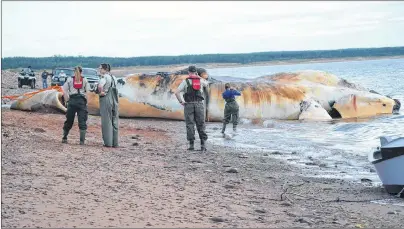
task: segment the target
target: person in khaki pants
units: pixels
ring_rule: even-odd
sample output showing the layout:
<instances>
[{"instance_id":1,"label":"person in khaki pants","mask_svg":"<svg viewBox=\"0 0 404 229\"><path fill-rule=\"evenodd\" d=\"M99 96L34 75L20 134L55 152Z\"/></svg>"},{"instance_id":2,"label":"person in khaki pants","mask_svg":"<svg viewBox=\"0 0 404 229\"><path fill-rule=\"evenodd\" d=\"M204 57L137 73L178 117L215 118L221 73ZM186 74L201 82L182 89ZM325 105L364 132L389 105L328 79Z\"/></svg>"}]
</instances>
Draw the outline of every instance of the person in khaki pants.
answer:
<instances>
[{"instance_id":1,"label":"person in khaki pants","mask_svg":"<svg viewBox=\"0 0 404 229\"><path fill-rule=\"evenodd\" d=\"M184 80L179 86L175 94L178 100L184 107L184 116L186 124L187 138L189 142L189 146L188 150L194 150L195 132L195 123L201 142L201 150L206 152L206 146L205 144L208 138L206 133L205 118L205 106L203 93L209 86L207 81L197 75L197 70L195 66L189 66L188 71L189 77ZM184 93L183 98L184 96L185 103L180 96L180 93Z\"/></svg>"}]
</instances>

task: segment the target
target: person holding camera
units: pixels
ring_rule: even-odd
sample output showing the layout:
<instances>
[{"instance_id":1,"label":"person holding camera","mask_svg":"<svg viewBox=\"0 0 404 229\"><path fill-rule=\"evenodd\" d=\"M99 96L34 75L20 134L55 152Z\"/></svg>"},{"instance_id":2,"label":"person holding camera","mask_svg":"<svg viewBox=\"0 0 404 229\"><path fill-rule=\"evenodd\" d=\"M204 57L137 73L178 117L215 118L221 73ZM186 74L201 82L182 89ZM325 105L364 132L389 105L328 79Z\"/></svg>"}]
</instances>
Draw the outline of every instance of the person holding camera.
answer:
<instances>
[{"instance_id":1,"label":"person holding camera","mask_svg":"<svg viewBox=\"0 0 404 229\"><path fill-rule=\"evenodd\" d=\"M66 121L64 122L62 143L67 143L67 137L72 127L74 122L75 115L77 112L78 119L78 123L80 131L80 145L84 145L85 138L87 127L88 112L87 107L87 96L86 94L89 90L89 85L86 78L82 77L82 68L79 66L75 68L75 73L74 77L68 77L67 80L63 86L64 99L65 99L67 106Z\"/></svg>"},{"instance_id":2,"label":"person holding camera","mask_svg":"<svg viewBox=\"0 0 404 229\"><path fill-rule=\"evenodd\" d=\"M117 82L116 78L110 73L111 68L109 64L102 63L99 67L99 72L101 76L97 89L96 93L99 94L100 113L101 117L102 135L105 147L118 147L118 128L119 112L118 114L119 106L118 99Z\"/></svg>"}]
</instances>

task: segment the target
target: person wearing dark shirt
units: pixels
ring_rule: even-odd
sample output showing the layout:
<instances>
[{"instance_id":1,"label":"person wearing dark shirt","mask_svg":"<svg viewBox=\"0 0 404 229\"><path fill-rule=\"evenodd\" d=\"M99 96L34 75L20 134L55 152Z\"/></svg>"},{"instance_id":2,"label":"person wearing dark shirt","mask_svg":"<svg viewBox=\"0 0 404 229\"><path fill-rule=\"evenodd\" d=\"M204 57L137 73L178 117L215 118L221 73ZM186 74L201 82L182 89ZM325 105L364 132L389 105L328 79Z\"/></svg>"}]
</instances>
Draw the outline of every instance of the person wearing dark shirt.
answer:
<instances>
[{"instance_id":1,"label":"person wearing dark shirt","mask_svg":"<svg viewBox=\"0 0 404 229\"><path fill-rule=\"evenodd\" d=\"M240 96L241 94L240 92L231 87L229 83L225 83L225 90L222 94L223 99L226 101L224 112L223 126L222 129L221 133L224 134L225 132L226 126L230 121L232 117L233 128L233 131L236 132L237 124L238 126L239 112L239 106L236 100L235 101L235 96Z\"/></svg>"},{"instance_id":2,"label":"person wearing dark shirt","mask_svg":"<svg viewBox=\"0 0 404 229\"><path fill-rule=\"evenodd\" d=\"M44 89L48 87L47 81L48 75L48 73L45 69L44 71L41 76L42 76L43 88Z\"/></svg>"}]
</instances>

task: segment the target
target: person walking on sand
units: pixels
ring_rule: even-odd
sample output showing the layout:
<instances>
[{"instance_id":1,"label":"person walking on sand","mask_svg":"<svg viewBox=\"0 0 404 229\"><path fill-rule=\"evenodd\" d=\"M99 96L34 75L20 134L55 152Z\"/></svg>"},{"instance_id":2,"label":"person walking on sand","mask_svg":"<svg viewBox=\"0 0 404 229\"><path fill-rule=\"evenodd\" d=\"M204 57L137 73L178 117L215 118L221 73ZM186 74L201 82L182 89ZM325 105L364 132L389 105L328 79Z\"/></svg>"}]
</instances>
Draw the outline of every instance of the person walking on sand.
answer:
<instances>
[{"instance_id":1,"label":"person walking on sand","mask_svg":"<svg viewBox=\"0 0 404 229\"><path fill-rule=\"evenodd\" d=\"M66 122L64 122L62 143L67 143L67 137L73 125L76 112L78 117L78 124L80 132L80 145L84 145L87 126L88 113L87 106L87 96L86 94L89 90L89 85L86 78L82 77L82 68L79 66L75 68L75 73L74 77L68 77L67 80L63 86L63 90L64 98L67 104Z\"/></svg>"},{"instance_id":2,"label":"person walking on sand","mask_svg":"<svg viewBox=\"0 0 404 229\"><path fill-rule=\"evenodd\" d=\"M225 90L222 94L223 99L226 101L224 112L223 126L221 132L224 136L225 132L226 126L230 121L232 117L233 128L233 131L236 132L237 130L238 121L239 117L239 106L236 100L235 101L235 96L240 96L241 94L240 92L231 87L229 83L225 83Z\"/></svg>"},{"instance_id":3,"label":"person walking on sand","mask_svg":"<svg viewBox=\"0 0 404 229\"><path fill-rule=\"evenodd\" d=\"M119 127L118 125L119 115L118 111L119 109L118 96L117 85L117 81L115 77L110 73L111 69L109 64L102 63L99 67L99 71L101 76L98 86L99 98L101 120L102 132L102 136L105 147L118 147L118 131Z\"/></svg>"},{"instance_id":4,"label":"person walking on sand","mask_svg":"<svg viewBox=\"0 0 404 229\"><path fill-rule=\"evenodd\" d=\"M189 146L188 150L194 150L195 132L195 123L201 142L201 151L206 151L206 146L205 144L208 138L206 133L205 118L205 105L203 101L204 100L203 91L209 87L208 82L202 78L197 75L197 70L195 66L189 66L188 71L189 76L180 84L175 93L176 96L180 104L184 106L184 116L186 125L187 139L189 142ZM184 93L183 97L184 97L185 102L181 99L180 93Z\"/></svg>"},{"instance_id":5,"label":"person walking on sand","mask_svg":"<svg viewBox=\"0 0 404 229\"><path fill-rule=\"evenodd\" d=\"M43 88L44 89L48 87L47 81L48 79L48 72L45 70L44 70L41 76L42 76Z\"/></svg>"}]
</instances>

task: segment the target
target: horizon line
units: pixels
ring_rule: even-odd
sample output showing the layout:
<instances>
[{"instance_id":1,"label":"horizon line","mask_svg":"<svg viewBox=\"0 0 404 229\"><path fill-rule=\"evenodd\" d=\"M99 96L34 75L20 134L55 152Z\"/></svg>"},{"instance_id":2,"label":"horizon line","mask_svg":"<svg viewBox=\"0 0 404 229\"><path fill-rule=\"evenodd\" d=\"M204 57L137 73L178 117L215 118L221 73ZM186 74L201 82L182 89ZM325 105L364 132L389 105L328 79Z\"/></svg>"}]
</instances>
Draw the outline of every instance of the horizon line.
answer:
<instances>
[{"instance_id":1,"label":"horizon line","mask_svg":"<svg viewBox=\"0 0 404 229\"><path fill-rule=\"evenodd\" d=\"M27 56L13 56L1 57L1 59L12 58L42 58L63 57L82 57L86 58L91 57L114 58L137 58L158 57L171 57L192 56L214 55L237 55L250 54L269 53L302 52L323 51L335 51L361 49L373 49L394 48L404 48L404 46L386 46L382 47L371 47L351 48L329 49L320 49L304 50L300 50L278 51L263 51L257 52L235 53L218 53L196 54L191 54L169 55L165 55L143 56L131 56L127 57L113 56L87 56L79 55L75 56L69 55L55 54L51 56L39 57L31 56L33 57Z\"/></svg>"}]
</instances>

